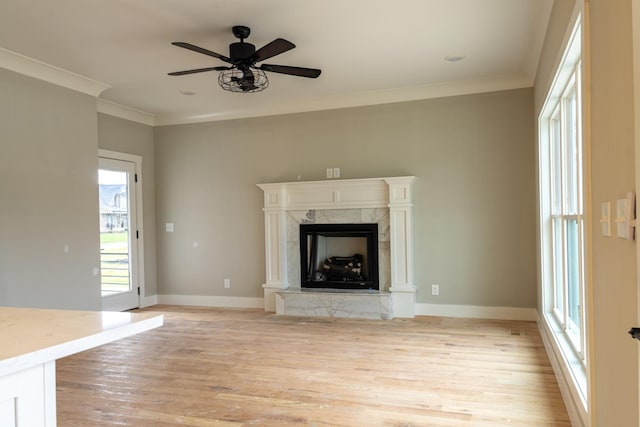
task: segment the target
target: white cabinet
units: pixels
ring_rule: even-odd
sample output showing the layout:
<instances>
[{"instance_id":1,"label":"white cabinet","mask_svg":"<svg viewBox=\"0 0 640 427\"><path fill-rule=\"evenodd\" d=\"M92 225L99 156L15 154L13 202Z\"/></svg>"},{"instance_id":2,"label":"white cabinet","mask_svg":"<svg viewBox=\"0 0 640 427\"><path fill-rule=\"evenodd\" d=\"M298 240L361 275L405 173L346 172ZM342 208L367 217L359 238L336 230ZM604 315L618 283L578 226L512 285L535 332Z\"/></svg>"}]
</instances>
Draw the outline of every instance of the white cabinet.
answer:
<instances>
[{"instance_id":1,"label":"white cabinet","mask_svg":"<svg viewBox=\"0 0 640 427\"><path fill-rule=\"evenodd\" d=\"M55 426L56 413L55 382L55 362L51 361L0 378L0 427L8 427Z\"/></svg>"}]
</instances>

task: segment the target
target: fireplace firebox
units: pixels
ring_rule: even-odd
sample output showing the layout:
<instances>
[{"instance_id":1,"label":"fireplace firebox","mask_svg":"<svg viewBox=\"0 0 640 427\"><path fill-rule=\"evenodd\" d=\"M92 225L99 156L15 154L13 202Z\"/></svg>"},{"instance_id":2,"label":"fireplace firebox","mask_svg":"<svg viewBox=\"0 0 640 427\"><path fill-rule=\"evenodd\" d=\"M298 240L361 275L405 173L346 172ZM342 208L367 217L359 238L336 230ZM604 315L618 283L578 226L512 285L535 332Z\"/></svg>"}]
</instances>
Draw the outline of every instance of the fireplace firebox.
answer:
<instances>
[{"instance_id":1,"label":"fireplace firebox","mask_svg":"<svg viewBox=\"0 0 640 427\"><path fill-rule=\"evenodd\" d=\"M379 290L378 259L378 224L300 224L301 288L320 288L354 290Z\"/></svg>"}]
</instances>

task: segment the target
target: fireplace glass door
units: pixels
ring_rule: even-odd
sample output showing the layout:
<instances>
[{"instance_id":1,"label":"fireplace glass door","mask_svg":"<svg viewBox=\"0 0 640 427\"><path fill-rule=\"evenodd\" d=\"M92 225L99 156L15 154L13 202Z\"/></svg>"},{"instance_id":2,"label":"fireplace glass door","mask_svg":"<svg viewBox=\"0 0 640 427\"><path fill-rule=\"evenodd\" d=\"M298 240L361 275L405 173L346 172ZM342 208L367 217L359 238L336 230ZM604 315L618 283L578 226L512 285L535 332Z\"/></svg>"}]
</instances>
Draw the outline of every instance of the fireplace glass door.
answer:
<instances>
[{"instance_id":1,"label":"fireplace glass door","mask_svg":"<svg viewBox=\"0 0 640 427\"><path fill-rule=\"evenodd\" d=\"M377 224L300 224L301 284L302 288L322 288L352 290L356 289L369 290L379 290L378 265L378 229Z\"/></svg>"}]
</instances>

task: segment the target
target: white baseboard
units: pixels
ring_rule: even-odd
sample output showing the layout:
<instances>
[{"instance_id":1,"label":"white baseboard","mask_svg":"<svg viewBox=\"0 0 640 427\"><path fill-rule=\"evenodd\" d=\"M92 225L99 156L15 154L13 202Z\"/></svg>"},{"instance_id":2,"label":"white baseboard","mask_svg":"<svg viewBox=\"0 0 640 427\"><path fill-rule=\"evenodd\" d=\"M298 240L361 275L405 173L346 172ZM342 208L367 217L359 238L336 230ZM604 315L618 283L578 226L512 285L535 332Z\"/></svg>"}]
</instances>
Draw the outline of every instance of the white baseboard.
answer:
<instances>
[{"instance_id":1,"label":"white baseboard","mask_svg":"<svg viewBox=\"0 0 640 427\"><path fill-rule=\"evenodd\" d=\"M238 297L214 296L186 295L170 295L157 295L157 304L179 305L194 306L238 308L260 308L264 309L264 298Z\"/></svg>"},{"instance_id":2,"label":"white baseboard","mask_svg":"<svg viewBox=\"0 0 640 427\"><path fill-rule=\"evenodd\" d=\"M416 303L415 310L415 315L430 316L453 317L491 319L510 320L537 321L537 312L535 308L509 307L476 306L468 305L429 304L425 303Z\"/></svg>"}]
</instances>

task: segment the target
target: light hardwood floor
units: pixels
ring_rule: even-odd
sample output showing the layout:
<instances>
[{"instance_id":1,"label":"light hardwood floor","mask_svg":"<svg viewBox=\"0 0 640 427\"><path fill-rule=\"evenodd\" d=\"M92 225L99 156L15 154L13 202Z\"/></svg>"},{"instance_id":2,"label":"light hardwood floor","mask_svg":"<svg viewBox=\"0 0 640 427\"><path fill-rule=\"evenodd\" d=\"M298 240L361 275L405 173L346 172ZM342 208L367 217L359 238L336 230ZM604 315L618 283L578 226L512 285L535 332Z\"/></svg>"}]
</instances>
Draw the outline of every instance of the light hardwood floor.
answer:
<instances>
[{"instance_id":1,"label":"light hardwood floor","mask_svg":"<svg viewBox=\"0 0 640 427\"><path fill-rule=\"evenodd\" d=\"M166 326L60 360L57 364L58 420L59 426L313 426L571 426L535 322L499 321L425 317L384 321L283 317L257 310L223 309L165 306L156 306L143 310L163 312Z\"/></svg>"}]
</instances>

